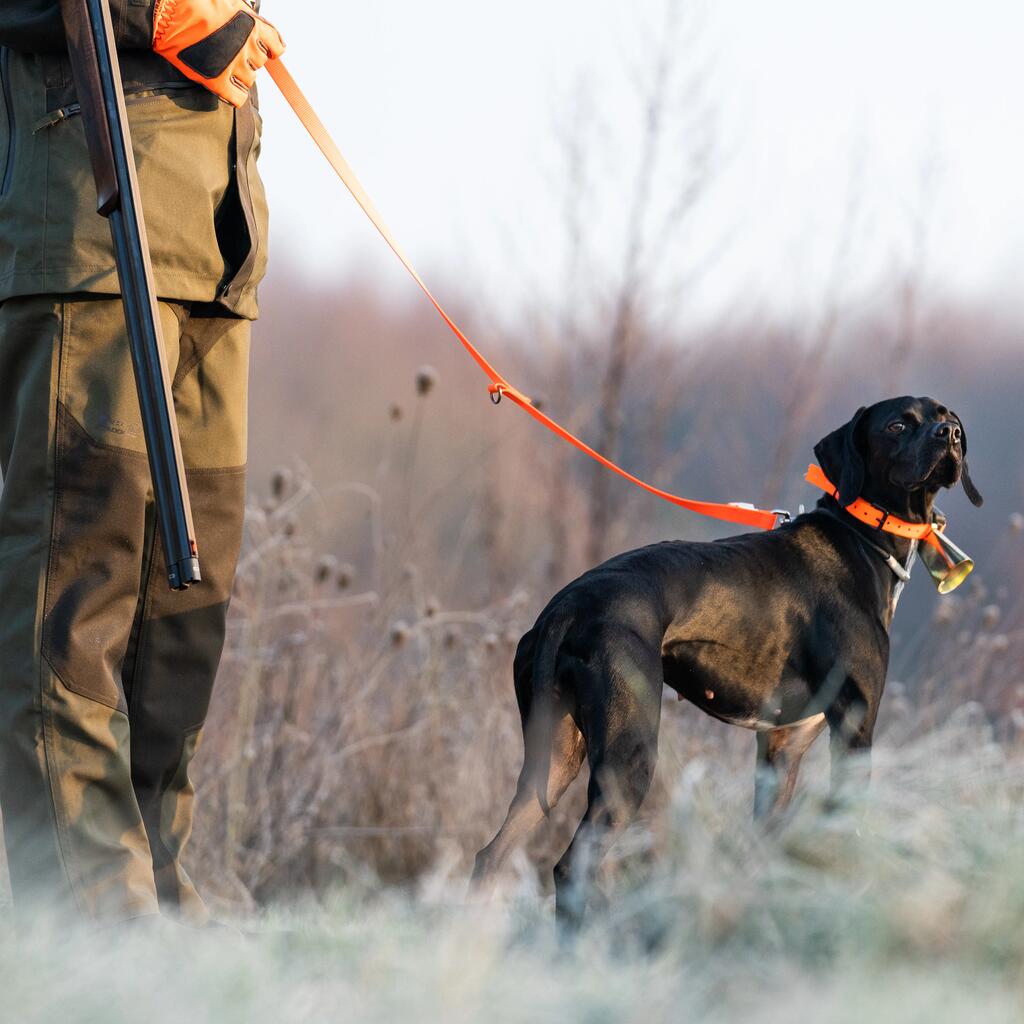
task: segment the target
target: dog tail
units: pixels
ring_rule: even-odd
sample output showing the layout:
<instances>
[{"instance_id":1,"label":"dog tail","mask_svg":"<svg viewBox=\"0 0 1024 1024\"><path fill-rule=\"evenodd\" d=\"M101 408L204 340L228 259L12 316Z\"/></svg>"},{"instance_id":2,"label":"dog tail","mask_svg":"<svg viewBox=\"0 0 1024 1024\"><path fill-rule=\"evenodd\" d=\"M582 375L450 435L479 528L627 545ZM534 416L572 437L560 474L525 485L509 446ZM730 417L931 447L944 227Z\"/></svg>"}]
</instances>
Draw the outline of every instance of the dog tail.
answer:
<instances>
[{"instance_id":1,"label":"dog tail","mask_svg":"<svg viewBox=\"0 0 1024 1024\"><path fill-rule=\"evenodd\" d=\"M539 637L534 636L532 658L524 657L521 664L522 675L516 670L516 688L523 717L525 753L541 807L546 816L549 812L547 793L556 719L558 656L572 619L572 615L560 615L555 621L547 623Z\"/></svg>"}]
</instances>

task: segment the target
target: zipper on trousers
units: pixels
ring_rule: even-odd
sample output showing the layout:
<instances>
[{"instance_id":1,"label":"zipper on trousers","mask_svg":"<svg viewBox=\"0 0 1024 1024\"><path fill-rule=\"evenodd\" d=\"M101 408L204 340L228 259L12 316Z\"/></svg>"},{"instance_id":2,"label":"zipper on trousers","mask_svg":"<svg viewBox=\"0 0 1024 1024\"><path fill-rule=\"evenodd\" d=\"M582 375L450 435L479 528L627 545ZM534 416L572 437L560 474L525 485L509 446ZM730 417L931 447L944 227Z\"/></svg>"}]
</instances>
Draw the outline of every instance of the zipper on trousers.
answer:
<instances>
[{"instance_id":1,"label":"zipper on trousers","mask_svg":"<svg viewBox=\"0 0 1024 1024\"><path fill-rule=\"evenodd\" d=\"M10 84L10 50L6 47L0 47L0 91L3 95L3 105L7 123L8 143L2 177L0 181L0 196L5 196L9 191L13 175L15 148L15 119L13 99Z\"/></svg>"}]
</instances>

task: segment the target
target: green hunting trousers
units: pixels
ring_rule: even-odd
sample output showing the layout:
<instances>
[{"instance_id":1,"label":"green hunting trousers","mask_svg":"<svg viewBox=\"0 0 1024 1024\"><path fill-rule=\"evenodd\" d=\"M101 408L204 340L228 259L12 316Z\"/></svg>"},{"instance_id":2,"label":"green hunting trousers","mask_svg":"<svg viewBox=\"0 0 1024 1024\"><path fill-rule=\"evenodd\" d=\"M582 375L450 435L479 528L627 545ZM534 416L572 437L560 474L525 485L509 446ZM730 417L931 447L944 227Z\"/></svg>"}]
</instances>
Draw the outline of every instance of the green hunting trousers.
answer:
<instances>
[{"instance_id":1,"label":"green hunting trousers","mask_svg":"<svg viewBox=\"0 0 1024 1024\"><path fill-rule=\"evenodd\" d=\"M169 591L154 512L144 441L120 300L71 296L34 296L7 300L0 307L0 464L4 481L0 502L0 806L16 912L33 912L38 903L89 922L110 923L163 912L195 926L204 924L208 913L180 861L192 825L193 791L187 772L204 722L224 639L225 618L241 541L244 499L249 321L195 317L187 304L159 304L201 557L203 582L182 593Z\"/></svg>"}]
</instances>

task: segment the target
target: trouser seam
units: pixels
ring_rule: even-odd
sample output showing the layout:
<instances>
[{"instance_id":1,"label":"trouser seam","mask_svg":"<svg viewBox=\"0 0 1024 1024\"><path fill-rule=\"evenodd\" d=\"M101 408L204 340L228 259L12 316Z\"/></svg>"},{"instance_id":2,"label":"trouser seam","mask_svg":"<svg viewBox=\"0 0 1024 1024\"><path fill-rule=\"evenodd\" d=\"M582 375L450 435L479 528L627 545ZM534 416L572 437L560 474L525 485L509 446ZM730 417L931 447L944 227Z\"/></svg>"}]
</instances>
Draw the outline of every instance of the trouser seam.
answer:
<instances>
[{"instance_id":1,"label":"trouser seam","mask_svg":"<svg viewBox=\"0 0 1024 1024\"><path fill-rule=\"evenodd\" d=\"M48 660L43 653L43 625L41 621L40 625L37 680L39 691L40 718L48 787L54 818L58 852L71 893L80 914L89 916L72 869L68 848L68 824L55 788L55 780L59 774L53 747L54 734L56 727L53 718L52 693L55 678ZM43 616L48 606L52 567L56 551L55 527L60 503L60 490L57 486L62 448L62 440L55 412L59 403L65 343L70 331L70 303L62 302L61 307L61 327L57 360L57 378L50 395L53 413L50 418L54 432L54 459L52 469L50 511L50 537L45 574Z\"/></svg>"},{"instance_id":2,"label":"trouser seam","mask_svg":"<svg viewBox=\"0 0 1024 1024\"><path fill-rule=\"evenodd\" d=\"M174 902L179 910L181 903L181 889L178 869L187 839L181 843L176 854L171 849L165 836L163 827L164 813L164 800L174 779L181 770L189 739L193 735L197 735L202 730L204 722L197 726L183 731L181 742L176 751L174 765L174 772L166 788L161 784L158 790L155 806L156 820L155 819L156 835L149 837L151 845L158 845L161 852L167 859L167 864L160 867L171 866L174 870L175 879L174 886ZM157 873L154 869L154 877L159 898L161 896L160 883L156 877Z\"/></svg>"},{"instance_id":3,"label":"trouser seam","mask_svg":"<svg viewBox=\"0 0 1024 1024\"><path fill-rule=\"evenodd\" d=\"M186 467L186 471L187 475L202 476L235 475L245 473L248 467L246 462L234 465L223 467Z\"/></svg>"},{"instance_id":4,"label":"trouser seam","mask_svg":"<svg viewBox=\"0 0 1024 1024\"><path fill-rule=\"evenodd\" d=\"M130 689L126 694L126 702L130 721L132 707L136 703L137 685L140 681L139 672L148 632L148 614L151 607L151 588L158 547L158 535L160 526L156 513L154 513L152 526L153 534L150 544L149 556L142 575L142 601L139 613L140 619L138 636L133 653L133 663L131 667L131 682ZM124 693L124 681L122 677L122 689Z\"/></svg>"},{"instance_id":5,"label":"trouser seam","mask_svg":"<svg viewBox=\"0 0 1024 1024\"><path fill-rule=\"evenodd\" d=\"M134 662L132 666L131 689L131 699L128 704L129 724L131 720L131 712L133 705L143 696L140 692L145 684L147 674L139 669L144 662L145 645L149 635L149 614L152 604L151 595L158 545L158 535L160 524L154 514L153 527L154 535L151 542L149 558L142 578L143 594L138 637L134 652ZM155 834L151 834L146 813L140 805L140 812L150 848L158 847L173 863L174 859L164 840L162 826L162 791L158 788L156 806ZM160 888L154 871L154 883L157 888L158 901L160 901ZM130 753L130 760L134 762L134 755Z\"/></svg>"}]
</instances>

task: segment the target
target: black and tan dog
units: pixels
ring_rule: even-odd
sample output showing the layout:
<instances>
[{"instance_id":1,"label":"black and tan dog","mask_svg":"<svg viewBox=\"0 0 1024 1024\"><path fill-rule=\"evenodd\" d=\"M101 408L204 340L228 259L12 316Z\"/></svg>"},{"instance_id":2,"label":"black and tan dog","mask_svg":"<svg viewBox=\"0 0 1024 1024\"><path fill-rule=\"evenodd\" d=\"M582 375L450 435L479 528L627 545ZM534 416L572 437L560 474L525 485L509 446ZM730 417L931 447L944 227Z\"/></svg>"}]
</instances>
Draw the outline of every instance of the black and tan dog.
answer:
<instances>
[{"instance_id":1,"label":"black and tan dog","mask_svg":"<svg viewBox=\"0 0 1024 1024\"><path fill-rule=\"evenodd\" d=\"M844 753L869 751L887 669L890 621L917 543L866 526L844 510L859 497L905 521L928 523L937 491L960 481L975 506L982 501L967 472L965 431L957 415L931 398L901 397L865 408L814 447L818 462L839 491L839 501L826 495L815 509L770 532L737 536L711 543L665 542L622 554L585 573L558 593L520 641L514 663L515 689L524 730L525 756L517 790L499 834L477 856L474 881L490 880L514 846L545 817L589 759L588 809L570 846L555 868L557 918L564 923L579 921L594 871L618 829L630 820L647 794L655 767L663 684L719 720L758 731L754 814L762 816L786 806L793 792L800 759L827 724L832 738L834 781Z\"/></svg>"}]
</instances>

